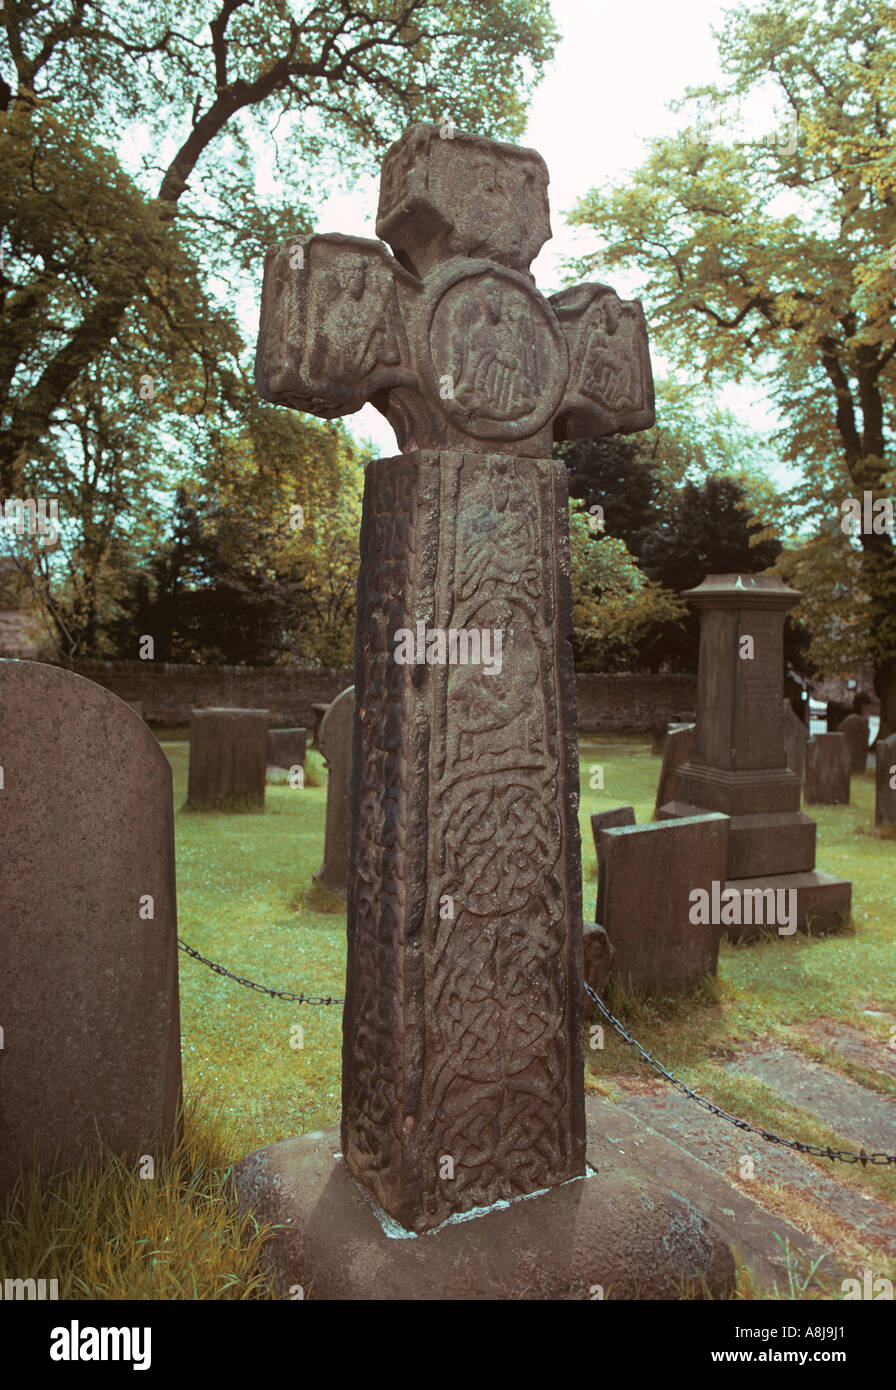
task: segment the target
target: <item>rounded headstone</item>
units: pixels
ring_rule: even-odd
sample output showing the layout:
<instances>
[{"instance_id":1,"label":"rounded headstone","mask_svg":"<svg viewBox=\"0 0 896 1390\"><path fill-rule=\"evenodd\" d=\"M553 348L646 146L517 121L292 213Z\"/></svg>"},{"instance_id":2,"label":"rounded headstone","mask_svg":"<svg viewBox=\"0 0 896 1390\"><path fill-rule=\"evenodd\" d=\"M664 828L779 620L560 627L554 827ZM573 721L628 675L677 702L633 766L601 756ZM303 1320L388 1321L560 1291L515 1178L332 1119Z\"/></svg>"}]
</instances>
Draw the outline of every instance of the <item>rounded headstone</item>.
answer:
<instances>
[{"instance_id":1,"label":"rounded headstone","mask_svg":"<svg viewBox=\"0 0 896 1390\"><path fill-rule=\"evenodd\" d=\"M329 707L322 721L318 746L328 768L324 864L314 876L314 881L331 890L345 894L347 889L350 816L350 784L352 760L352 741L354 706L354 685L339 694Z\"/></svg>"},{"instance_id":2,"label":"rounded headstone","mask_svg":"<svg viewBox=\"0 0 896 1390\"><path fill-rule=\"evenodd\" d=\"M851 774L858 774L865 771L869 738L869 723L866 718L857 714L849 714L839 726L837 732L843 735L847 740L850 748Z\"/></svg>"},{"instance_id":3,"label":"rounded headstone","mask_svg":"<svg viewBox=\"0 0 896 1390\"><path fill-rule=\"evenodd\" d=\"M111 692L69 671L38 663L0 660L0 903L2 1065L2 1126L0 1130L0 1192L9 1189L19 1168L35 1159L46 1170L55 1157L66 1167L97 1147L97 1133L112 1149L135 1160L175 1137L181 1100L181 1068L172 782L169 763L143 719Z\"/></svg>"}]
</instances>

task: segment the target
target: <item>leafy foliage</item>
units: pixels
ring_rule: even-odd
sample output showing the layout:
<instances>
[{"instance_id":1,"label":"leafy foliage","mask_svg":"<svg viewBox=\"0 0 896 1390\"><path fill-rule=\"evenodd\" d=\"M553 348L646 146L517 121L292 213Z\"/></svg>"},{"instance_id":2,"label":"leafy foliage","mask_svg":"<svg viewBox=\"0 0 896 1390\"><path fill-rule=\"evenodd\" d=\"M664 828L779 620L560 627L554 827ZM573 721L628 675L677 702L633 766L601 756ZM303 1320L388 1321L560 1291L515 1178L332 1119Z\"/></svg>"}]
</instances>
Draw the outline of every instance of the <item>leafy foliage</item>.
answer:
<instances>
[{"instance_id":1,"label":"leafy foliage","mask_svg":"<svg viewBox=\"0 0 896 1390\"><path fill-rule=\"evenodd\" d=\"M718 38L726 85L690 90L682 102L696 113L695 123L675 136L651 141L644 165L616 189L591 191L577 205L572 221L595 228L606 242L602 263L634 262L644 273L650 330L674 361L709 378L741 379L762 372L787 423L780 442L784 458L800 467L804 480L791 499L796 516L818 535L838 515L840 499L869 489L877 498L891 485L896 363L894 248L896 240L896 18L890 6L858 0L770 0L730 11ZM876 662L885 727L896 727L896 555L892 536L861 535L861 602L867 617L842 631L851 645L861 630L868 642L865 656ZM774 120L753 136L746 125L747 107L764 95L778 102ZM575 266L576 275L589 272L588 256Z\"/></svg>"}]
</instances>

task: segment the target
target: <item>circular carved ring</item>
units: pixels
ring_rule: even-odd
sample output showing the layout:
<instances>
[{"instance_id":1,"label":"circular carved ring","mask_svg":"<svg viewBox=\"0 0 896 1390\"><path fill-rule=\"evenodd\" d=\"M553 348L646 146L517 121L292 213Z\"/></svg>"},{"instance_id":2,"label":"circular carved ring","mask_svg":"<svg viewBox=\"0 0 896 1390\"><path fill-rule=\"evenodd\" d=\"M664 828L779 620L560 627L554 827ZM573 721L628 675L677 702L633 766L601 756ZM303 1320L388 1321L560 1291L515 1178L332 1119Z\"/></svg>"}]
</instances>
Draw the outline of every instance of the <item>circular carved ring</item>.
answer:
<instances>
[{"instance_id":1,"label":"circular carved ring","mask_svg":"<svg viewBox=\"0 0 896 1390\"><path fill-rule=\"evenodd\" d=\"M426 331L425 375L441 410L462 433L478 439L527 439L548 423L560 405L568 374L568 351L562 330L549 304L521 274L485 261L465 261L446 268L431 292L429 310L422 316Z\"/></svg>"}]
</instances>

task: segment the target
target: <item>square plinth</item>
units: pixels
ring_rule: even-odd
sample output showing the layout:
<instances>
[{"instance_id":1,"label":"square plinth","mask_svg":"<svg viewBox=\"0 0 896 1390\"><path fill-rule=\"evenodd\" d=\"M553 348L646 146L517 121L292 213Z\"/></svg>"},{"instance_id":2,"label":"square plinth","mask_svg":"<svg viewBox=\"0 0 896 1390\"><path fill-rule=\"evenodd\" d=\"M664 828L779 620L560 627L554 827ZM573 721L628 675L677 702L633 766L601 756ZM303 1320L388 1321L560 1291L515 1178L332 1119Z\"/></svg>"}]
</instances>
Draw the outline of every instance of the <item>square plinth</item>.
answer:
<instances>
[{"instance_id":1,"label":"square plinth","mask_svg":"<svg viewBox=\"0 0 896 1390\"><path fill-rule=\"evenodd\" d=\"M733 879L750 878L761 875L806 872L812 871L815 865L816 823L802 811L730 817L727 876ZM661 820L684 818L702 814L701 809L682 802L673 801L660 808L658 815Z\"/></svg>"},{"instance_id":2,"label":"square plinth","mask_svg":"<svg viewBox=\"0 0 896 1390\"><path fill-rule=\"evenodd\" d=\"M807 873L793 873L725 881L725 890L734 889L740 894L773 891L776 896L776 912L781 918L795 906L796 931L813 935L824 935L838 932L848 924L851 914L851 882L817 871ZM753 922L723 923L723 928L730 941L750 941L758 939L764 928L782 936L788 933L778 933L779 922L757 924L755 912ZM778 903L783 910L778 912Z\"/></svg>"}]
</instances>

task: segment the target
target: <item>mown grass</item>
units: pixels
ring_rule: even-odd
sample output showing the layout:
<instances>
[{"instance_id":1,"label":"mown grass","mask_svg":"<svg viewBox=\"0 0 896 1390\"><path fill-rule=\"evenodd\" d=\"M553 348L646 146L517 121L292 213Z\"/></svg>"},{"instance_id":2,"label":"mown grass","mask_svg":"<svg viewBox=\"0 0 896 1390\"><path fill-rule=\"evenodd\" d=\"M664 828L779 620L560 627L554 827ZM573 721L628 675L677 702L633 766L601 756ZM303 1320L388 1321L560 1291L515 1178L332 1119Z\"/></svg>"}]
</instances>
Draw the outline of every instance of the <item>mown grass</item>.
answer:
<instances>
[{"instance_id":1,"label":"mown grass","mask_svg":"<svg viewBox=\"0 0 896 1390\"><path fill-rule=\"evenodd\" d=\"M60 1279L60 1296L153 1298L269 1297L256 1260L266 1234L239 1228L223 1177L233 1160L260 1146L337 1123L340 1109L341 1008L290 1005L241 987L181 954L180 977L185 1092L189 1100L186 1144L164 1180L140 1185L110 1156L72 1178L36 1185L2 1225L3 1270ZM886 1049L896 1017L896 974L892 966L896 921L896 843L873 837L873 780L869 774L854 779L851 807L810 808L819 825L818 868L852 878L855 934L816 940L774 939L747 947L722 946L718 977L689 999L640 1001L616 992L611 1002L646 1046L690 1084L752 1123L838 1148L852 1145L757 1081L720 1067L753 1038L774 1037L817 1056L820 1045L799 1031L817 1018L842 1019ZM277 989L326 995L344 993L345 919L343 904L311 881L323 858L326 775L317 752L309 751L306 787L268 786L263 815L185 812L189 747L176 730L161 735L174 775L180 937L235 973ZM660 764L645 738L583 738L581 745L581 822L586 920L593 918L596 867L589 815L617 804L634 804L638 823L651 819ZM603 1051L586 1050L589 1086L613 1095L615 1078L651 1073L608 1028ZM841 1167L836 1175L883 1200L896 1200L892 1174ZM787 1215L803 1223L822 1220L808 1197L786 1197ZM789 1292L761 1290L742 1269L737 1297L787 1297ZM866 1068L824 1057L861 1081ZM857 1244L831 1225L844 1256ZM602 789L590 786L595 766L602 768ZM889 1091L891 1083L874 1073L879 1090ZM294 1025L302 1027L302 1047L295 1047Z\"/></svg>"}]
</instances>

